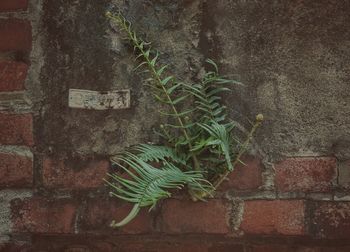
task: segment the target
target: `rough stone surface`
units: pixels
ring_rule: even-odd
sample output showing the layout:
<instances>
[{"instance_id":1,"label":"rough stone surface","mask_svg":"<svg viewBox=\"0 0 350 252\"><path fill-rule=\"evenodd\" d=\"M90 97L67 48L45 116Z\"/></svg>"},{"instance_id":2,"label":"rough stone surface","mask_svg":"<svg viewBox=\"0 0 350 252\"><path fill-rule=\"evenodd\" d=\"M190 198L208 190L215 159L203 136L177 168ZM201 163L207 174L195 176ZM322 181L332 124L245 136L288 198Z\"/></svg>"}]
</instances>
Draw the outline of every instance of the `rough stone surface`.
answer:
<instances>
[{"instance_id":1,"label":"rough stone surface","mask_svg":"<svg viewBox=\"0 0 350 252\"><path fill-rule=\"evenodd\" d=\"M347 98L349 76L345 63L349 61L348 47L350 18L347 14L350 8L347 1L276 1L272 3L265 1L180 1L170 2L130 1L115 1L134 25L136 30L162 52L160 56L162 63L169 63L173 72L184 79L194 81L203 67L204 58L209 57L217 61L225 74L233 74L246 84L246 88L237 88L234 93L226 99L231 115L244 127L246 120L238 117L243 115L252 120L257 112L265 113L266 121L256 137L259 146L272 160L285 155L298 155L306 153L321 154L334 154L341 159L349 155L349 103ZM151 136L153 127L157 127L159 120L158 109L142 85L140 77L132 71L134 65L132 53L118 32L112 32L103 15L110 1L87 2L80 0L71 3L59 0L52 2L44 2L42 28L45 32L42 38L43 61L40 75L44 107L42 115L38 120L43 129L41 140L43 150L50 148L57 152L68 152L109 154L114 153L126 146L142 141L158 141ZM67 97L69 87L101 91L116 89L131 88L131 108L123 111L88 111L68 108Z\"/></svg>"},{"instance_id":2,"label":"rough stone surface","mask_svg":"<svg viewBox=\"0 0 350 252\"><path fill-rule=\"evenodd\" d=\"M230 108L240 115L253 115L262 112L266 117L262 129L258 132L257 139L260 146L273 160L285 155L304 155L308 152L312 153L335 154L340 158L350 157L350 129L350 104L348 96L350 89L348 84L350 79L349 71L346 66L350 59L349 49L350 33L350 17L347 13L350 9L350 2L345 0L315 1L233 1L220 0L216 1L208 1L209 9L208 22L214 22L213 39L220 50L213 57L219 60L226 73L237 73L240 80L247 85L230 99Z\"/></svg>"},{"instance_id":3,"label":"rough stone surface","mask_svg":"<svg viewBox=\"0 0 350 252\"><path fill-rule=\"evenodd\" d=\"M13 113L25 113L32 112L30 108L30 102L24 92L20 91L18 92L0 92L0 111L5 111Z\"/></svg>"},{"instance_id":4,"label":"rough stone surface","mask_svg":"<svg viewBox=\"0 0 350 252\"><path fill-rule=\"evenodd\" d=\"M239 198L236 198L231 201L230 210L230 215L229 213L230 219L229 221L231 229L233 231L233 235L234 234L240 235L240 227L242 220L244 212L244 201Z\"/></svg>"},{"instance_id":5,"label":"rough stone surface","mask_svg":"<svg viewBox=\"0 0 350 252\"><path fill-rule=\"evenodd\" d=\"M335 158L329 157L321 157L316 158L312 157L307 157L303 158L289 158L275 165L276 175L275 180L276 186L278 191L285 192L325 192L330 191L332 186L332 182L334 182L337 175L337 163Z\"/></svg>"},{"instance_id":6,"label":"rough stone surface","mask_svg":"<svg viewBox=\"0 0 350 252\"><path fill-rule=\"evenodd\" d=\"M142 84L140 77L133 70L136 63L132 52L126 42L121 40L122 35L112 32L104 14L110 1L105 0L96 2L76 1L72 4L62 0L51 2L45 2L43 8L43 28L46 32L43 40L44 64L41 70L41 81L45 107L39 122L41 126L41 144L44 151L50 148L56 153L104 154L114 154L126 146L146 141L158 141L158 137L154 136L152 129L159 126L160 116L158 112L159 107ZM170 68L177 72L181 77L186 78L197 75L190 70L202 55L193 48L192 39L198 39L198 35L200 15L198 11L199 1L190 2L186 1L166 2L130 1L126 14L133 22L136 28L143 37L153 41L156 47L162 51L161 57L162 63L170 63ZM67 94L69 88L74 88L101 91L131 88L131 109L112 111L90 111L68 108ZM148 30L147 34L141 31Z\"/></svg>"},{"instance_id":7,"label":"rough stone surface","mask_svg":"<svg viewBox=\"0 0 350 252\"><path fill-rule=\"evenodd\" d=\"M301 235L305 234L305 203L301 200L276 200L272 201L257 200L253 201L245 201L244 208L243 220L240 228L247 234L272 234L295 235Z\"/></svg>"}]
</instances>

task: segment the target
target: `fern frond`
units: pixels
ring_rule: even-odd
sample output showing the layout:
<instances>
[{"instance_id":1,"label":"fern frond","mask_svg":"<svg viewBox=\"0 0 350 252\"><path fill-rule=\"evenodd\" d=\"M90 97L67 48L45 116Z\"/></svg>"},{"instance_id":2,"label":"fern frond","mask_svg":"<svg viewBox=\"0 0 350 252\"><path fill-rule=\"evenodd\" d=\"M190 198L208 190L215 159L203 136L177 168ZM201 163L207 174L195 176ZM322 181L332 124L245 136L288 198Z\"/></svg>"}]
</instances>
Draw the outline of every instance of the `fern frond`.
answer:
<instances>
[{"instance_id":1,"label":"fern frond","mask_svg":"<svg viewBox=\"0 0 350 252\"><path fill-rule=\"evenodd\" d=\"M196 111L196 109L192 109L190 110L184 111L178 114L169 113L161 111L159 112L163 115L175 117L179 116L182 117L187 116L189 114L194 113L192 112Z\"/></svg>"},{"instance_id":2,"label":"fern frond","mask_svg":"<svg viewBox=\"0 0 350 252\"><path fill-rule=\"evenodd\" d=\"M133 209L129 215L125 219L118 223L112 223L113 227L119 227L126 224L136 216L140 208L150 206L154 207L157 202L161 199L167 198L171 196L170 189L180 189L187 185L191 188L209 193L213 188L211 184L203 178L202 172L193 171L184 172L174 165L168 162L165 162L162 168L158 169L145 162L143 159L136 155L126 151L122 156L118 158L118 166L127 172L132 179L126 179L116 174L110 174L111 181L106 181L114 190L111 195L133 203L135 204Z\"/></svg>"},{"instance_id":3,"label":"fern frond","mask_svg":"<svg viewBox=\"0 0 350 252\"><path fill-rule=\"evenodd\" d=\"M163 77L166 66L162 66L158 67L156 63L158 57L158 53L151 59L151 47L149 44L146 49L144 42L139 38L133 30L131 24L124 17L120 12L115 15L107 11L107 17L114 21L128 34L128 38L131 42L134 47L137 48L141 56L140 59L144 62L146 62L145 66L147 66L151 76L151 80L158 89L159 87L160 94L153 94L156 99L160 102L165 104L170 107L171 112L174 116L178 125L177 125L179 130L187 140L188 145L188 149L192 149L191 137L189 132L185 126L185 123L182 115L182 111L176 106L187 97L181 98L172 96L172 90L177 83L172 75L164 76ZM192 156L194 168L199 171L199 163L196 156Z\"/></svg>"},{"instance_id":4,"label":"fern frond","mask_svg":"<svg viewBox=\"0 0 350 252\"><path fill-rule=\"evenodd\" d=\"M220 104L221 97L217 95L232 90L224 85L231 84L242 84L234 80L227 79L223 77L218 74L218 67L214 61L210 59L207 59L206 62L211 65L215 70L206 72L200 83L193 85L182 84L185 90L194 96L196 100L195 102L197 105L197 110L201 112L202 116L199 118L199 122L206 123L211 120L218 122L218 123L224 121L226 117L226 107Z\"/></svg>"},{"instance_id":5,"label":"fern frond","mask_svg":"<svg viewBox=\"0 0 350 252\"><path fill-rule=\"evenodd\" d=\"M218 73L218 67L216 63L211 59L206 59L206 62L212 66L214 67L215 71L215 73Z\"/></svg>"},{"instance_id":6,"label":"fern frond","mask_svg":"<svg viewBox=\"0 0 350 252\"><path fill-rule=\"evenodd\" d=\"M181 154L175 151L173 148L165 146L160 146L145 144L140 144L132 148L132 151L136 152L138 157L139 158L145 162L153 161L158 162L162 161L163 162L174 162L182 165L186 165L186 158L184 154Z\"/></svg>"},{"instance_id":7,"label":"fern frond","mask_svg":"<svg viewBox=\"0 0 350 252\"><path fill-rule=\"evenodd\" d=\"M227 127L218 123L212 120L210 124L201 124L203 123L197 124L206 131L210 136L211 137L207 139L205 143L206 146L212 146L212 145L221 147L220 148L220 150L224 155L228 169L232 171L233 169L231 155L230 147L231 141L229 132Z\"/></svg>"},{"instance_id":8,"label":"fern frond","mask_svg":"<svg viewBox=\"0 0 350 252\"><path fill-rule=\"evenodd\" d=\"M232 134L234 126L233 122L227 123L226 116L226 108L221 102L221 94L230 91L229 85L242 83L220 76L218 66L211 58L205 61L211 68L198 83L191 85L177 81L174 76L167 74L168 65L160 65L161 54L152 48L150 43L144 41L137 36L131 25L120 12L113 14L108 10L106 16L118 24L119 28L125 32L136 56L136 60L140 61L135 70L148 75L143 84L150 88L152 96L164 106L160 113L168 118L167 124L160 125L161 132L156 133L167 141L167 146L144 144L134 146L130 150L112 158L112 162L125 172L128 178L123 177L116 173L109 175L110 179L106 183L112 187L111 195L135 204L128 216L118 223L112 222L111 226L116 227L123 226L136 217L141 207L154 207L159 200L171 196L170 189L180 189L187 185L190 194L194 200L198 199L202 200L213 192L225 179L237 163L251 140L253 134L263 119L263 115L258 115L252 129L243 143ZM207 180L214 181L213 185Z\"/></svg>"}]
</instances>

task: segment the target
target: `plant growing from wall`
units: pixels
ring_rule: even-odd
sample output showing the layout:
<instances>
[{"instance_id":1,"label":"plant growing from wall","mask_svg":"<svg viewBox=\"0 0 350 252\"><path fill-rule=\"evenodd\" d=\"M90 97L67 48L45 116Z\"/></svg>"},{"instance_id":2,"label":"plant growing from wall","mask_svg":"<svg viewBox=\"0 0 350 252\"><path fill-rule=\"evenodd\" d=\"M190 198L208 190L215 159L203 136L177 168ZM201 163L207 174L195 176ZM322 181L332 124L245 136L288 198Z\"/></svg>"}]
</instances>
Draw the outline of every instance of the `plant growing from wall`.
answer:
<instances>
[{"instance_id":1,"label":"plant growing from wall","mask_svg":"<svg viewBox=\"0 0 350 252\"><path fill-rule=\"evenodd\" d=\"M141 144L134 146L111 158L112 162L128 176L118 173L108 174L110 179L106 181L112 190L110 194L123 200L133 203L134 207L125 219L117 223L113 221L110 226L117 227L125 225L134 218L142 207L148 207L153 208L159 200L171 197L172 190L186 188L193 200L203 200L214 195L215 191L239 162L242 155L247 149L254 133L263 120L263 116L259 114L254 125L243 141L234 134L235 122L226 118L226 108L222 103L220 93L231 91L230 86L241 83L225 78L219 74L218 66L211 60L205 61L211 68L198 83L190 84L179 81L173 76L167 73L168 66L160 64L158 60L159 53L151 47L150 43L143 41L133 30L131 23L127 21L121 13L108 11L106 15L126 36L133 49L140 64L135 68L141 70L149 76L143 81L157 102L163 103L166 110L160 112L170 123L160 125L158 133L164 141L162 145Z\"/></svg>"}]
</instances>

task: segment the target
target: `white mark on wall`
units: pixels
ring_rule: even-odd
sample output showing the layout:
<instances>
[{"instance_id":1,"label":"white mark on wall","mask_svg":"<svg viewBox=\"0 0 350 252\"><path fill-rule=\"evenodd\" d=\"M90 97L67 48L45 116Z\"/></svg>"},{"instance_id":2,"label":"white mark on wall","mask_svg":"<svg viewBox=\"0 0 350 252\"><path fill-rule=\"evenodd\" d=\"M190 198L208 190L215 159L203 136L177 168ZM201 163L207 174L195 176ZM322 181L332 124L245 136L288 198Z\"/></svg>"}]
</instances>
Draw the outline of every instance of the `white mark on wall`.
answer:
<instances>
[{"instance_id":1,"label":"white mark on wall","mask_svg":"<svg viewBox=\"0 0 350 252\"><path fill-rule=\"evenodd\" d=\"M69 89L69 107L73 108L88 109L98 110L119 109L125 109L130 107L130 90L126 89L125 90L105 91L107 92L76 89Z\"/></svg>"}]
</instances>

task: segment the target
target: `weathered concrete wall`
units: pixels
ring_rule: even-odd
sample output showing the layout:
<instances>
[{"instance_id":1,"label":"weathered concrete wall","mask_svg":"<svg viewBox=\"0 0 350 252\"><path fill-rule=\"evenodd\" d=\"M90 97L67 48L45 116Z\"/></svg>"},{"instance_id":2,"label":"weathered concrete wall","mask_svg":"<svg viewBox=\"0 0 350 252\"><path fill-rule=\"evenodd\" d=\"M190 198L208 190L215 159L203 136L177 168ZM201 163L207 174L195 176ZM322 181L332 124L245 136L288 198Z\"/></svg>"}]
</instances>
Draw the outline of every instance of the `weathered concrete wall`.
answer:
<instances>
[{"instance_id":1,"label":"weathered concrete wall","mask_svg":"<svg viewBox=\"0 0 350 252\"><path fill-rule=\"evenodd\" d=\"M350 132L350 87L349 83L350 79L349 70L347 64L350 60L349 48L350 34L348 27L350 23L350 17L348 13L350 6L350 1L324 0L326 1L209 1L213 19L216 24L215 30L220 46L220 53L218 57L227 72L237 72L247 88L238 93L231 109L238 109L239 114L248 111L251 115L260 111L265 114L267 119L258 137L260 146L268 156L274 157L281 155L314 155L333 154L342 159L348 159L350 154L349 150Z\"/></svg>"},{"instance_id":2,"label":"weathered concrete wall","mask_svg":"<svg viewBox=\"0 0 350 252\"><path fill-rule=\"evenodd\" d=\"M350 219L350 79L348 63L350 59L350 2L346 0L293 1L283 0L191 0L171 1L127 0L75 1L57 0L4 0L0 5L0 69L6 73L0 79L0 251L34 250L47 251L185 251L349 251ZM219 63L222 72L243 82L246 87L237 87L233 93L225 97L230 114L244 129L257 113L263 113L266 119L256 136L252 156L246 159L247 167L238 167L220 189L215 198L206 203L194 203L179 197L161 203L149 214L143 211L136 220L124 229L112 230L108 226L111 220L125 216L130 206L109 197L103 179L111 168L107 157L129 145L140 142L158 141L151 131L162 120L157 112L159 108L142 85L141 78L133 72L135 63L132 51L119 33L112 30L103 13L111 2L119 6L141 35L159 49L162 63L169 64L174 74L189 82L196 81L203 71L205 58L211 58ZM70 88L88 89L101 91L129 88L132 93L131 109L99 111L68 108L68 92ZM144 239L142 243L135 240Z\"/></svg>"},{"instance_id":3,"label":"weathered concrete wall","mask_svg":"<svg viewBox=\"0 0 350 252\"><path fill-rule=\"evenodd\" d=\"M119 4L140 33L162 52L161 59L172 66L176 74L187 80L195 80L201 69L205 58L210 57L220 63L223 73L233 75L247 85L227 99L231 113L237 121L244 125L261 111L267 119L257 136L259 148L272 160L284 156L307 155L336 155L342 159L349 158L349 92L349 72L346 64L349 60L349 31L350 17L346 14L350 7L348 1L179 1L128 1ZM127 145L143 140L153 140L149 133L159 120L153 101L149 99L138 76L133 73L133 56L117 35L110 31L103 14L110 1L43 2L43 65L40 76L43 95L39 134L39 141L44 151L92 154L111 154ZM102 90L132 88L132 108L128 110L100 112L69 109L67 100L68 88Z\"/></svg>"},{"instance_id":4,"label":"weathered concrete wall","mask_svg":"<svg viewBox=\"0 0 350 252\"><path fill-rule=\"evenodd\" d=\"M50 151L52 155L60 153L71 156L76 154L93 155L108 155L114 153L127 145L135 144L141 140L149 140L148 136L152 126L157 124L158 116L153 102L149 100L149 96L145 93L140 80L133 72L134 64L133 57L125 47L120 48L118 41L112 41L107 20L103 15L109 2L105 1L92 2L88 1L77 1L73 3L65 1L55 1L55 3L45 2L43 8L44 13L43 22L43 28L45 35L43 46L44 54L44 65L41 72L41 83L44 94L42 116L38 118L39 124L38 133L43 152ZM132 92L132 104L130 109L117 111L97 111L72 109L68 108L68 88L76 88L103 91L130 88Z\"/></svg>"}]
</instances>

